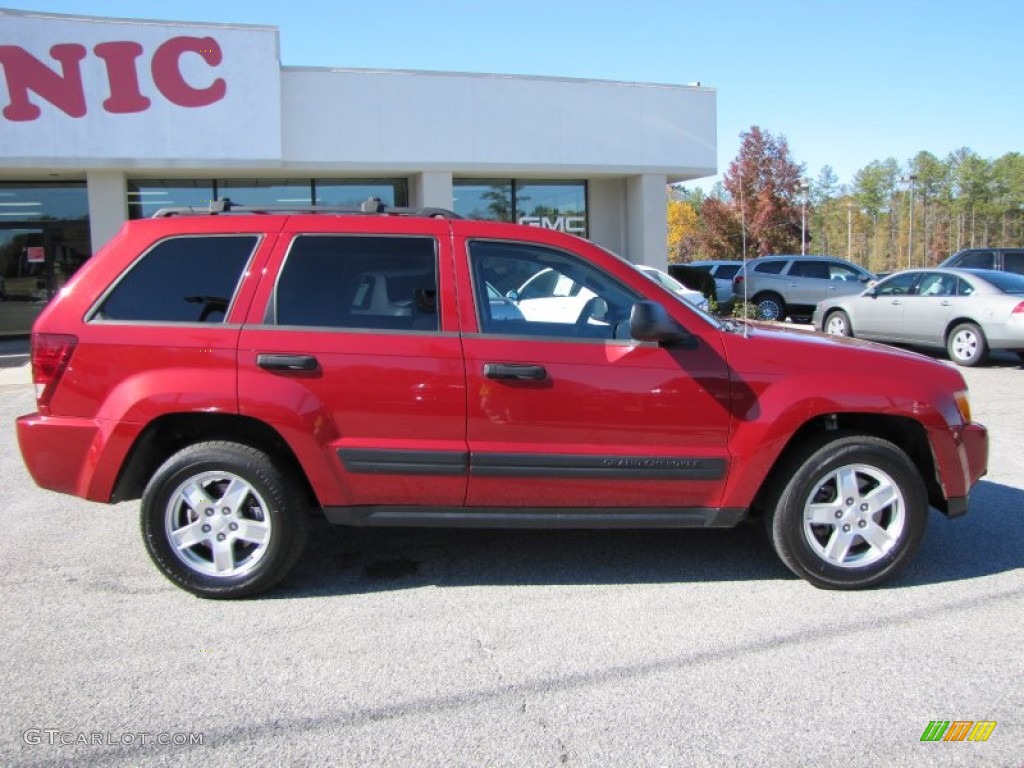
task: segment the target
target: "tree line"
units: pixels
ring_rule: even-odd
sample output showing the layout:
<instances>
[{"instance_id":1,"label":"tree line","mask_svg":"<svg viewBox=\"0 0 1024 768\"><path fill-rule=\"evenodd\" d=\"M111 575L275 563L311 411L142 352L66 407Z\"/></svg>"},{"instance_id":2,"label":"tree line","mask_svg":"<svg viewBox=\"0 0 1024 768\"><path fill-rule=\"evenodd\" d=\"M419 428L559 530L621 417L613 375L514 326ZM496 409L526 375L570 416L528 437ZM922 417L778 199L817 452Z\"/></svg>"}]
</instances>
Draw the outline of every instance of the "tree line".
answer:
<instances>
[{"instance_id":1,"label":"tree line","mask_svg":"<svg viewBox=\"0 0 1024 768\"><path fill-rule=\"evenodd\" d=\"M846 258L874 272L937 264L955 251L970 247L1024 247L1024 156L1014 151L996 159L986 159L966 147L940 158L924 150L903 164L892 158L872 162L857 172L851 184L841 184L830 166L825 166L814 180L805 177L804 166L792 160L786 139L754 127L741 134L741 149L711 193L672 186L668 208L668 261L679 263L703 259L734 259L779 253L799 253L803 251Z\"/></svg>"}]
</instances>

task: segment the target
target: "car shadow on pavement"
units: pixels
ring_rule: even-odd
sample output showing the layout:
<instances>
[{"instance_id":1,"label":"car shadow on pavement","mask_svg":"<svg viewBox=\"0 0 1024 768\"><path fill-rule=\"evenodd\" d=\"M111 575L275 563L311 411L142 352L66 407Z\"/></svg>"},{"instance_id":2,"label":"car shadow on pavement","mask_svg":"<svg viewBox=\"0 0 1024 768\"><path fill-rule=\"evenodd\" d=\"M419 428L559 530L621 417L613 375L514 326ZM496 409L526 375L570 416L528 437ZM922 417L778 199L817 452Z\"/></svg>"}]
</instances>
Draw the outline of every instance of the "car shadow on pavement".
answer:
<instances>
[{"instance_id":1,"label":"car shadow on pavement","mask_svg":"<svg viewBox=\"0 0 1024 768\"><path fill-rule=\"evenodd\" d=\"M892 587L950 582L998 574L1024 567L1024 489L982 480L971 492L969 511L965 517L949 520L936 511L932 513L924 540L916 557L904 573L887 586Z\"/></svg>"},{"instance_id":2,"label":"car shadow on pavement","mask_svg":"<svg viewBox=\"0 0 1024 768\"><path fill-rule=\"evenodd\" d=\"M307 551L285 581L261 599L281 599L360 594L426 587L596 585L796 580L775 555L760 521L750 521L732 529L562 531L401 528L340 528L315 517ZM922 546L907 570L882 587L887 589L956 581L992 575L1024 567L1023 490L983 480L972 493L971 510L964 518L949 520L933 510Z\"/></svg>"},{"instance_id":3,"label":"car shadow on pavement","mask_svg":"<svg viewBox=\"0 0 1024 768\"><path fill-rule=\"evenodd\" d=\"M262 597L273 599L366 593L424 587L637 584L795 579L776 557L759 520L725 530L527 530L336 528L315 517L307 551L283 584Z\"/></svg>"}]
</instances>

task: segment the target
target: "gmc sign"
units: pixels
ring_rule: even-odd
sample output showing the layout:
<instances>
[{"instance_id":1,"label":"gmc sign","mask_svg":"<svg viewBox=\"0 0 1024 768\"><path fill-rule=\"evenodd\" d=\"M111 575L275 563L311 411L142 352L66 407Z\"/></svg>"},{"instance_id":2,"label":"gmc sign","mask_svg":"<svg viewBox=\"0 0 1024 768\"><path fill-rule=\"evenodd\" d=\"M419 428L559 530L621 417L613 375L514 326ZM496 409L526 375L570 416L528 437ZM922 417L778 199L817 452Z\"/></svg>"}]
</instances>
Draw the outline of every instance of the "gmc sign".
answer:
<instances>
[{"instance_id":1,"label":"gmc sign","mask_svg":"<svg viewBox=\"0 0 1024 768\"><path fill-rule=\"evenodd\" d=\"M130 41L109 41L92 46L92 55L102 61L106 77L106 91L109 95L100 105L107 113L120 114L144 112L151 106L151 98L140 89L139 66L148 64L154 86L161 96L169 102L180 107L192 108L208 106L223 99L227 92L227 82L213 72L205 83L189 82L182 71L182 57L197 56L212 71L222 63L223 53L217 40L212 37L177 36L160 43L148 58L142 44ZM75 43L60 43L49 48L49 55L61 67L59 72L21 47L14 45L0 45L0 63L6 83L9 101L1 112L6 119L15 122L33 121L41 116L41 108L30 100L30 92L73 118L85 117L88 113L87 92L82 75L81 63L90 53L85 46Z\"/></svg>"}]
</instances>

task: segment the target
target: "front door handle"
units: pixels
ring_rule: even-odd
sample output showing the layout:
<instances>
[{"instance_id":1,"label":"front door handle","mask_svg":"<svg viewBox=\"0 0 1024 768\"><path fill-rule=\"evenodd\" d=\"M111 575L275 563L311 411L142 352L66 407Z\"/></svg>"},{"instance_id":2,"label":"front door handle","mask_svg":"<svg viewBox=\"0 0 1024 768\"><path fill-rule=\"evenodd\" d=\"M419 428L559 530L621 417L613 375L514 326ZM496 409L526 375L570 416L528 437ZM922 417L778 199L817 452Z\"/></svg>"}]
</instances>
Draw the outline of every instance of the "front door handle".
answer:
<instances>
[{"instance_id":1,"label":"front door handle","mask_svg":"<svg viewBox=\"0 0 1024 768\"><path fill-rule=\"evenodd\" d=\"M262 353L257 355L257 366L266 370L283 371L315 371L319 365L316 356L304 355L271 353Z\"/></svg>"},{"instance_id":2,"label":"front door handle","mask_svg":"<svg viewBox=\"0 0 1024 768\"><path fill-rule=\"evenodd\" d=\"M490 363L485 363L483 367L484 376L493 379L511 379L516 380L539 381L545 379L547 375L544 366L532 364Z\"/></svg>"}]
</instances>

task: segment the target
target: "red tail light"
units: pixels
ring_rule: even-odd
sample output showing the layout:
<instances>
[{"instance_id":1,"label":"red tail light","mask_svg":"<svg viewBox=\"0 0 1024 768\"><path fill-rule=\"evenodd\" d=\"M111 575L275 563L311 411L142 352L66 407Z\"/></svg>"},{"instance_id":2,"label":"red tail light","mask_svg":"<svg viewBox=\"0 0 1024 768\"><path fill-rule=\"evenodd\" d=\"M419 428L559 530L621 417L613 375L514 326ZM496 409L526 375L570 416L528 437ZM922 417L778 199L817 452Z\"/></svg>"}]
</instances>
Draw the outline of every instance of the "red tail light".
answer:
<instances>
[{"instance_id":1,"label":"red tail light","mask_svg":"<svg viewBox=\"0 0 1024 768\"><path fill-rule=\"evenodd\" d=\"M744 280L744 276L742 275L738 275L733 278L733 282L734 286L739 286Z\"/></svg>"},{"instance_id":2,"label":"red tail light","mask_svg":"<svg viewBox=\"0 0 1024 768\"><path fill-rule=\"evenodd\" d=\"M1024 302L1020 302L1013 309L1011 314L1024 314Z\"/></svg>"},{"instance_id":3,"label":"red tail light","mask_svg":"<svg viewBox=\"0 0 1024 768\"><path fill-rule=\"evenodd\" d=\"M44 415L49 415L49 405L57 386L69 363L78 340L74 335L37 333L31 336L31 359L38 411Z\"/></svg>"}]
</instances>

